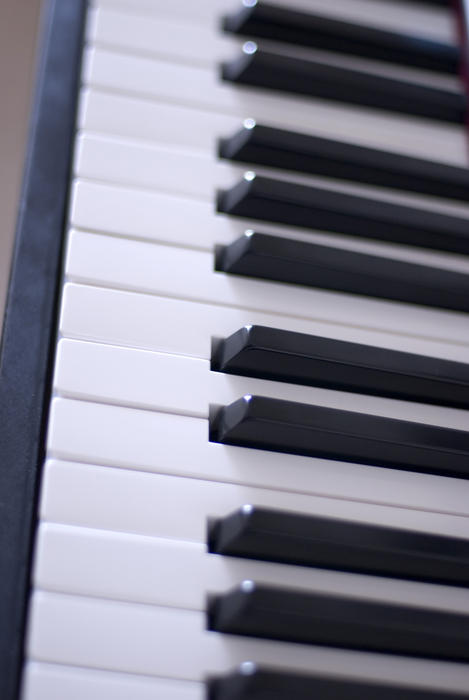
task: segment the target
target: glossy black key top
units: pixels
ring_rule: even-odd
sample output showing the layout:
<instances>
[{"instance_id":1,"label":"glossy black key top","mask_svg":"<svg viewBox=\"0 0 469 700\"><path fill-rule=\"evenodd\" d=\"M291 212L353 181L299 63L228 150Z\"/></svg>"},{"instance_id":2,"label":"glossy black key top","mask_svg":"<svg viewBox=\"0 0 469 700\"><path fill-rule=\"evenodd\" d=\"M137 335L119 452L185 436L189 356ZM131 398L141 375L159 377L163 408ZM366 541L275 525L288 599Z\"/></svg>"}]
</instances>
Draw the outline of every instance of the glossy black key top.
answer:
<instances>
[{"instance_id":1,"label":"glossy black key top","mask_svg":"<svg viewBox=\"0 0 469 700\"><path fill-rule=\"evenodd\" d=\"M215 442L274 451L394 468L404 470L464 478L469 478L469 432L437 426L354 412L257 396L246 396L228 405L211 411L210 422L210 439Z\"/></svg>"},{"instance_id":2,"label":"glossy black key top","mask_svg":"<svg viewBox=\"0 0 469 700\"><path fill-rule=\"evenodd\" d=\"M255 219L399 243L425 248L437 249L469 255L469 219L339 192L322 187L305 185L258 176L248 171L241 181L228 190L218 191L218 211L251 219Z\"/></svg>"},{"instance_id":3,"label":"glossy black key top","mask_svg":"<svg viewBox=\"0 0 469 700\"><path fill-rule=\"evenodd\" d=\"M220 141L219 152L221 157L236 161L308 173L318 175L416 192L452 199L469 201L469 173L468 169L343 142L256 124L253 119L246 119L243 128L229 138Z\"/></svg>"},{"instance_id":4,"label":"glossy black key top","mask_svg":"<svg viewBox=\"0 0 469 700\"><path fill-rule=\"evenodd\" d=\"M209 532L209 550L213 553L290 564L356 572L368 574L464 586L469 585L469 540L434 534L429 534L387 526L350 521L315 515L309 515L246 505L233 513L210 523Z\"/></svg>"},{"instance_id":5,"label":"glossy black key top","mask_svg":"<svg viewBox=\"0 0 469 700\"><path fill-rule=\"evenodd\" d=\"M245 235L228 246L219 248L216 257L216 270L275 281L345 292L460 311L469 311L469 275L444 269L400 261L352 251L248 231Z\"/></svg>"},{"instance_id":6,"label":"glossy black key top","mask_svg":"<svg viewBox=\"0 0 469 700\"><path fill-rule=\"evenodd\" d=\"M460 614L393 603L371 601L334 594L308 592L259 584L245 580L240 586L224 594L214 596L209 599L208 616L208 629L219 632L308 644L312 644L458 661L469 661L469 615Z\"/></svg>"},{"instance_id":7,"label":"glossy black key top","mask_svg":"<svg viewBox=\"0 0 469 700\"><path fill-rule=\"evenodd\" d=\"M215 341L211 366L212 370L234 374L327 388L469 409L469 364L362 344L260 326L245 326L224 340Z\"/></svg>"},{"instance_id":8,"label":"glossy black key top","mask_svg":"<svg viewBox=\"0 0 469 700\"><path fill-rule=\"evenodd\" d=\"M260 667L251 662L244 662L238 669L227 675L209 678L207 685L207 700L468 700L469 695L446 691L405 686L397 683L391 685L380 682L353 678L341 678L324 675L309 675Z\"/></svg>"},{"instance_id":9,"label":"glossy black key top","mask_svg":"<svg viewBox=\"0 0 469 700\"><path fill-rule=\"evenodd\" d=\"M342 102L418 116L441 121L461 124L465 123L467 102L465 95L461 91L457 92L336 66L318 61L306 60L259 50L254 42L246 42L242 54L230 62L224 63L222 67L222 78L231 82Z\"/></svg>"},{"instance_id":10,"label":"glossy black key top","mask_svg":"<svg viewBox=\"0 0 469 700\"><path fill-rule=\"evenodd\" d=\"M457 73L459 66L459 50L454 46L416 35L404 34L339 20L289 8L286 2L284 7L270 4L261 0L243 6L236 12L227 16L223 22L223 27L226 31L255 38L265 38L283 42L352 55L451 74Z\"/></svg>"},{"instance_id":11,"label":"glossy black key top","mask_svg":"<svg viewBox=\"0 0 469 700\"><path fill-rule=\"evenodd\" d=\"M412 687L394 682L390 685L383 682L323 675L309 675L260 667L251 662L245 662L237 669L227 675L208 678L206 700L383 700L468 700L469 695L443 690Z\"/></svg>"}]
</instances>

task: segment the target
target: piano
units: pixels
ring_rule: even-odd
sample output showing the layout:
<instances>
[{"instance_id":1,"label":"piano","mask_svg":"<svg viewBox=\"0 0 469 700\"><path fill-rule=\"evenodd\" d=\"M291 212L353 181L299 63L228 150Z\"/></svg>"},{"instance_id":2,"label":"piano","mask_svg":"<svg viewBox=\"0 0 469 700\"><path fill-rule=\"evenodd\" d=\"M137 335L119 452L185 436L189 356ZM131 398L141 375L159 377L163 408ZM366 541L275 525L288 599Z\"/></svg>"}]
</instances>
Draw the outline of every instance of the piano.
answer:
<instances>
[{"instance_id":1,"label":"piano","mask_svg":"<svg viewBox=\"0 0 469 700\"><path fill-rule=\"evenodd\" d=\"M391 700L447 700L468 697L469 535L468 195L466 113L463 61L464 16L443 0L293 0L197 0L95 0L91 3L55 0L49 8L4 337L0 403L3 418L2 513L2 697L6 700L150 700L197 700L382 697Z\"/></svg>"}]
</instances>

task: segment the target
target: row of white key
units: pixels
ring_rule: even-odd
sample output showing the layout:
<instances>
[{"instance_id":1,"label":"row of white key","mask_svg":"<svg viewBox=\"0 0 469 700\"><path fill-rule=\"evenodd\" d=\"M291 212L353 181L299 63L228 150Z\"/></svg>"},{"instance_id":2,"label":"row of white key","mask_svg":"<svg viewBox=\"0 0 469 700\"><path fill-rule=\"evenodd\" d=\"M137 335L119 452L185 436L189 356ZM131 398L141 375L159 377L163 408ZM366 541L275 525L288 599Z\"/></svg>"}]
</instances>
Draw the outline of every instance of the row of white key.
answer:
<instances>
[{"instance_id":1,"label":"row of white key","mask_svg":"<svg viewBox=\"0 0 469 700\"><path fill-rule=\"evenodd\" d=\"M68 281L207 303L215 303L223 314L223 307L242 308L249 315L252 311L344 325L379 331L467 345L469 341L469 328L465 314L347 294L242 277L215 271L214 253L170 245L157 244L72 230L69 235L65 269ZM188 219L186 229L196 237L198 229L193 219Z\"/></svg>"},{"instance_id":2,"label":"row of white key","mask_svg":"<svg viewBox=\"0 0 469 700\"><path fill-rule=\"evenodd\" d=\"M175 147L181 150L202 152L207 157L213 157L216 149L217 141L220 137L229 137L241 128L244 119L188 105L173 104L162 101L136 98L128 95L115 93L95 87L90 87L83 90L80 102L79 117L79 127L88 133L141 141L168 148ZM315 135L336 136L342 141L347 140L353 142L353 133L343 135L335 131L333 126L334 122L327 118L329 132L317 126L318 116L315 109L313 127L303 131L309 131ZM394 191L393 196L399 195L405 201L432 205L435 200L429 197L423 197ZM360 190L371 194L375 192L385 198L388 191L382 188L355 186L348 182L350 189ZM462 141L457 146L459 156L464 155ZM405 153L405 142L399 137L400 150ZM384 150L389 150L389 142L381 144ZM284 177L283 171L277 171L277 176ZM445 139L445 153L447 153L447 140ZM295 174L295 179L301 179L301 175ZM456 210L456 203L452 202L452 208ZM337 180L330 180L331 187ZM433 134L433 150L435 146L435 139ZM431 150L424 154L430 157ZM445 203L440 199L440 206ZM271 115L268 123L272 123ZM347 127L348 123L340 123Z\"/></svg>"},{"instance_id":3,"label":"row of white key","mask_svg":"<svg viewBox=\"0 0 469 700\"><path fill-rule=\"evenodd\" d=\"M67 397L208 419L209 404L220 405L230 404L245 395L256 395L397 419L462 430L468 430L468 411L460 409L346 392L324 388L228 374L211 370L209 359L205 359L75 340L64 339L58 344L53 388L57 394Z\"/></svg>"},{"instance_id":4,"label":"row of white key","mask_svg":"<svg viewBox=\"0 0 469 700\"><path fill-rule=\"evenodd\" d=\"M61 664L30 661L25 665L23 684L23 697L29 700L74 700L127 700L154 700L159 698L166 700L204 700L205 694L203 682L177 680L139 675L104 671Z\"/></svg>"},{"instance_id":5,"label":"row of white key","mask_svg":"<svg viewBox=\"0 0 469 700\"><path fill-rule=\"evenodd\" d=\"M209 442L207 419L68 399L55 399L52 405L48 443L48 455L64 459L122 468L122 472L100 467L80 486L75 483L73 465L44 479L41 517L59 522L100 528L101 524L81 519L92 513L95 497L98 518L116 513L121 517L140 517L143 504L150 498L150 512L155 510L155 505L182 503L185 480L179 480L180 495L173 491L169 496L157 488L162 474L187 477L187 489L197 489L187 504L188 510L198 516L196 501L205 487L198 480L213 481L217 501L219 492L230 491L233 484L249 487L268 487L275 490L278 507L306 512L341 514L359 513L366 517L365 503L370 503L371 518L378 522L407 523L409 527L417 527L421 517L429 531L444 531L446 519L431 521L435 513L454 515L450 532L468 533L469 499L469 481L309 457L282 454ZM232 509L247 502L263 505L258 493L250 494L235 490L240 502L231 504ZM113 489L106 508L109 471L127 487L128 492ZM118 520L107 527L125 530L127 526ZM389 509L374 510L372 504L389 505ZM127 512L143 499L135 514ZM74 519L75 509L79 508L79 522ZM70 486L70 494L60 494L67 489L67 479ZM52 516L48 510L51 503L56 514ZM137 489L130 497L131 483ZM97 493L102 482L102 496ZM307 499L320 496L319 501Z\"/></svg>"},{"instance_id":6,"label":"row of white key","mask_svg":"<svg viewBox=\"0 0 469 700\"><path fill-rule=\"evenodd\" d=\"M203 545L191 542L183 542L57 525L43 524L39 532L35 585L41 589L95 597L196 610L203 609L206 592L227 589L237 579L251 578L262 582L346 593L360 597L403 601L419 605L459 611L469 609L468 592L441 586L425 585L382 579L241 560L207 555ZM169 693L179 700L200 697L203 690L196 684L121 676L115 678L108 674L97 675L80 669L72 671L35 662L27 670L28 697L46 697L53 700L58 689L68 682L70 694L66 697L74 700L73 692L82 693L88 680L92 694L96 684L105 699L114 690L113 685L119 679L126 693L138 693L122 697L140 698L140 692ZM99 617L109 611L106 601L103 610L98 601L94 601L97 630L89 630L90 625L77 624L76 606L80 607L80 599L37 594L35 603L37 614L29 645L40 644L39 658L47 657L48 649L57 645L57 632L66 629L67 648L61 650L60 655L68 663L77 661L76 649L70 650L69 634L89 648L91 636L93 659L102 656L101 644L111 645L112 629L107 640L103 638L104 628L100 630ZM168 615L163 611L145 606L133 610L141 617L137 628L148 636L139 643L149 644L155 632L152 623L156 613L168 624ZM275 664L290 645L274 648L271 643L257 642L252 650L253 658L260 658ZM409 675L409 668L397 666L386 671L418 683L427 682L428 667L417 668ZM238 641L226 639L218 642L218 657L228 650L239 660L241 652ZM130 619L124 617L125 626L119 629L120 637L128 637L130 645L134 645L135 617L133 613ZM49 628L55 602L63 607L52 634ZM189 637L188 643L210 643L209 634L203 633L200 638ZM118 605L112 614L115 623L123 622L113 616L125 611ZM438 674L447 672L446 664L438 664ZM462 689L463 678L456 678L455 688ZM52 694L44 696L48 681L52 687ZM41 627L41 610L46 607L46 617ZM181 613L174 622L180 630ZM108 660L99 660L103 666L114 664ZM158 663L148 673L158 673ZM57 661L57 652L52 650L53 661ZM166 664L160 672L169 673ZM191 586L186 585L189 571ZM319 669L324 673L324 659ZM200 668L208 669L206 660Z\"/></svg>"},{"instance_id":7,"label":"row of white key","mask_svg":"<svg viewBox=\"0 0 469 700\"><path fill-rule=\"evenodd\" d=\"M117 236L139 239L200 250L213 251L215 246L231 243L253 225L254 221L215 212L213 201L199 199L179 194L86 180L77 178L73 186L70 217L72 225L79 229L108 233ZM256 222L255 227L275 235L396 259L463 272L469 272L469 263L466 256L365 239L359 237L328 233L285 226L279 224ZM241 174L246 171L241 170L232 173ZM467 207L460 211L467 214ZM165 152L159 154L162 159Z\"/></svg>"},{"instance_id":8,"label":"row of white key","mask_svg":"<svg viewBox=\"0 0 469 700\"><path fill-rule=\"evenodd\" d=\"M78 137L75 161L75 173L77 177L168 193L211 202L217 189L232 187L246 173L246 166L217 159L211 152L194 151L188 148L172 147L129 139L85 134ZM450 214L469 218L469 208L467 204L444 201L433 198L330 179L318 176L288 173L264 167L255 167L256 173L279 180L326 188L331 190L369 198L375 200L418 207L422 209Z\"/></svg>"},{"instance_id":9,"label":"row of white key","mask_svg":"<svg viewBox=\"0 0 469 700\"><path fill-rule=\"evenodd\" d=\"M467 338L452 338L439 341L382 330L369 330L360 326L357 319L352 326L348 318L341 324L332 322L326 318L322 320L300 318L290 315L262 312L149 294L144 294L69 282L64 285L59 329L62 336L82 340L209 359L211 355L211 338L226 338L246 325L262 325L274 328L360 343L463 362L467 362Z\"/></svg>"},{"instance_id":10,"label":"row of white key","mask_svg":"<svg viewBox=\"0 0 469 700\"><path fill-rule=\"evenodd\" d=\"M386 601L427 608L469 614L469 591L445 585L426 584L313 568L252 560L207 553L207 544L54 524L44 523L39 528L37 546L38 565L34 574L34 584L38 589L94 597L203 611L206 607L207 596L227 591L237 582L251 580L257 583L314 592L335 594L361 600Z\"/></svg>"},{"instance_id":11,"label":"row of white key","mask_svg":"<svg viewBox=\"0 0 469 700\"><path fill-rule=\"evenodd\" d=\"M465 136L463 127L415 117L384 113L370 108L356 107L314 98L291 97L247 87L240 87L220 82L217 69L175 63L161 59L153 59L94 47L85 54L84 73L85 84L131 96L193 107L197 109L238 118L239 122L248 117L265 124L308 133L320 133L327 136L433 159L460 165L466 164Z\"/></svg>"},{"instance_id":12,"label":"row of white key","mask_svg":"<svg viewBox=\"0 0 469 700\"><path fill-rule=\"evenodd\" d=\"M87 41L94 46L171 60L178 63L213 67L225 60L233 59L238 56L245 38L220 31L220 17L213 16L213 22L202 26L195 24L189 20L161 17L155 19L133 15L102 7L90 11L88 19ZM458 76L438 73L433 71L395 65L390 63L306 47L269 41L261 38L258 42L259 49L265 48L279 54L319 61L327 64L406 81L410 81L461 93L461 83Z\"/></svg>"},{"instance_id":13,"label":"row of white key","mask_svg":"<svg viewBox=\"0 0 469 700\"><path fill-rule=\"evenodd\" d=\"M469 670L466 664L343 650L315 646L245 638L207 631L205 614L200 611L116 601L39 591L34 594L32 604L35 623L30 631L29 648L35 659L46 662L55 662L108 670L197 681L203 680L208 673L224 673L248 659L255 663L310 673L319 672L362 677L385 681L414 683L434 689L468 690Z\"/></svg>"}]
</instances>

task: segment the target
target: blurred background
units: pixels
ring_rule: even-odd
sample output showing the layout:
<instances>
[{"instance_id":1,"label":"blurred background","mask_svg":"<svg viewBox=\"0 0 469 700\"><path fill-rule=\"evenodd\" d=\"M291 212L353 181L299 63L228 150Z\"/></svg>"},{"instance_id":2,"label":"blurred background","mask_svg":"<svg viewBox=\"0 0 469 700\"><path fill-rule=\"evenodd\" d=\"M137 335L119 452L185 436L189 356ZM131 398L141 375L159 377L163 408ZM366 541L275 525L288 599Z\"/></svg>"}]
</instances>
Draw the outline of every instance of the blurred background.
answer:
<instances>
[{"instance_id":1,"label":"blurred background","mask_svg":"<svg viewBox=\"0 0 469 700\"><path fill-rule=\"evenodd\" d=\"M12 248L21 183L29 117L29 112L35 78L35 63L37 43L40 27L40 16L41 0L0 0L0 319L2 327Z\"/></svg>"}]
</instances>

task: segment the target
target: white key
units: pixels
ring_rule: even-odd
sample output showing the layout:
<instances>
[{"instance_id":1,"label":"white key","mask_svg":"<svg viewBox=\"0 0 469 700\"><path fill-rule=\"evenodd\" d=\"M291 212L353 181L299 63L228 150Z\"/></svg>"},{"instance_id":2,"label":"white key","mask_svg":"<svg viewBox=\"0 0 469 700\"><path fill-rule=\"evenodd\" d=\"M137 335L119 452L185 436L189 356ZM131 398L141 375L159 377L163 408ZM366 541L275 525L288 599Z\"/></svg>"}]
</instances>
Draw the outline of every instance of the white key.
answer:
<instances>
[{"instance_id":1,"label":"white key","mask_svg":"<svg viewBox=\"0 0 469 700\"><path fill-rule=\"evenodd\" d=\"M265 562L207 553L206 544L147 537L46 523L41 523L37 537L33 581L36 588L49 591L197 610L205 610L207 594L222 593L240 584L245 580L252 580L256 583L312 592L337 594L358 599L411 605L469 614L469 591L451 586L400 580L308 567ZM191 572L189 586L186 572Z\"/></svg>"},{"instance_id":2,"label":"white key","mask_svg":"<svg viewBox=\"0 0 469 700\"><path fill-rule=\"evenodd\" d=\"M42 515L45 519L91 527L142 532L137 526L122 523L149 516L151 522L164 514L154 512L155 498L169 503L180 502L182 511L194 518L188 533L175 535L145 530L142 534L157 534L192 539L201 522L197 525L198 502L202 503L205 486L199 480L214 480L213 497L217 501L231 489L226 483L273 489L271 501L262 500L258 492L237 490L238 496L229 508L235 508L245 502L283 507L304 512L316 512L336 514L354 512L356 517L365 518L365 502L402 507L394 524L412 527L423 517L425 530L445 532L445 517L440 523L406 508L469 516L469 481L295 455L288 455L209 442L207 421L203 419L55 398L49 415L48 456L124 468L120 470L89 470L68 465L58 474L63 481L52 482L46 475ZM156 473L190 478L177 480L180 491L158 497L158 484L164 477L153 478ZM465 518L450 519L451 527L460 528L449 532L467 532L468 522ZM92 481L83 487L72 479L81 479L82 470ZM117 517L117 523L103 525L101 518ZM378 512L378 520L386 521L388 509ZM326 497L322 505L310 500L312 496ZM78 507L80 520L69 520ZM291 502L283 492L296 492ZM107 479L116 484L115 488L107 484ZM54 461L48 471L56 471ZM139 470L154 474L138 474ZM91 493L83 492L83 488L90 489Z\"/></svg>"},{"instance_id":3,"label":"white key","mask_svg":"<svg viewBox=\"0 0 469 700\"><path fill-rule=\"evenodd\" d=\"M155 700L159 698L167 700L204 700L205 695L203 684L199 682L184 681L172 679L164 679L146 676L102 671L31 661L26 664L23 675L23 683L22 700L81 700L85 699L90 700Z\"/></svg>"},{"instance_id":4,"label":"white key","mask_svg":"<svg viewBox=\"0 0 469 700\"><path fill-rule=\"evenodd\" d=\"M241 128L243 120L237 116L221 113L208 109L202 109L188 105L174 104L161 100L142 99L132 96L116 93L93 87L84 87L81 92L78 116L78 125L80 129L90 132L154 142L164 145L198 149L207 153L215 153L218 138L231 136ZM308 127L303 127L302 131L317 135L331 136L353 144L353 133L340 133L328 122L320 120L320 113L311 117ZM433 150L429 145L427 153L420 155L430 160L434 157ZM386 151L390 146L383 141L381 148ZM274 117L269 115L269 123L275 123ZM285 124L280 123L276 125L285 128ZM432 198L427 198L430 203Z\"/></svg>"},{"instance_id":5,"label":"white key","mask_svg":"<svg viewBox=\"0 0 469 700\"><path fill-rule=\"evenodd\" d=\"M387 333L378 333L350 327L293 318L288 316L272 315L240 310L226 307L221 310L218 306L103 288L68 283L64 286L60 322L60 333L66 337L209 359L211 355L211 337L225 338L246 325L263 325L274 328L399 350L464 362L468 359L466 346L432 341Z\"/></svg>"},{"instance_id":6,"label":"white key","mask_svg":"<svg viewBox=\"0 0 469 700\"><path fill-rule=\"evenodd\" d=\"M230 188L243 177L247 166L219 160L211 153L144 143L135 140L85 134L78 137L75 160L75 171L79 177L133 187L152 189L209 201L212 205L217 189ZM465 204L439 200L425 196L419 196L393 190L388 190L315 176L309 176L256 166L255 172L278 180L322 187L336 191L383 201L432 210L469 218L469 207Z\"/></svg>"},{"instance_id":7,"label":"white key","mask_svg":"<svg viewBox=\"0 0 469 700\"><path fill-rule=\"evenodd\" d=\"M106 232L116 235L178 245L203 250L212 250L215 244L229 244L251 227L284 237L327 245L355 251L469 273L469 261L465 256L342 235L284 226L272 223L264 223L216 213L212 201L205 201L174 194L100 183L77 179L72 187L71 223L81 229ZM459 213L466 214L468 209L460 209ZM193 235L197 228L197 236Z\"/></svg>"},{"instance_id":8,"label":"white key","mask_svg":"<svg viewBox=\"0 0 469 700\"><path fill-rule=\"evenodd\" d=\"M219 114L210 111L162 102L134 98L107 92L93 88L85 89L81 93L79 113L79 127L88 131L154 141L168 145L184 146L202 149L206 151L214 151L217 137L222 136L229 136L241 127L241 121L235 116Z\"/></svg>"},{"instance_id":9,"label":"white key","mask_svg":"<svg viewBox=\"0 0 469 700\"><path fill-rule=\"evenodd\" d=\"M87 39L92 45L116 48L120 50L136 52L195 65L214 65L216 61L225 60L239 52L245 39L221 32L215 15L201 26L187 19L175 19L159 15L157 18L139 16L99 7L91 11L88 21Z\"/></svg>"},{"instance_id":10,"label":"white key","mask_svg":"<svg viewBox=\"0 0 469 700\"><path fill-rule=\"evenodd\" d=\"M67 397L160 411L208 419L209 404L222 405L229 404L248 394L373 415L462 430L469 430L469 412L465 410L366 395L241 376L211 371L209 360L165 353L160 353L68 339L63 339L58 343L53 387L58 394Z\"/></svg>"},{"instance_id":11,"label":"white key","mask_svg":"<svg viewBox=\"0 0 469 700\"><path fill-rule=\"evenodd\" d=\"M464 344L469 343L469 327L466 314L386 301L346 294L246 278L214 271L214 257L212 253L147 243L76 231L69 233L69 241L65 267L66 277L70 281L186 299L236 308L341 324L376 330ZM192 221L187 221L187 228L197 234Z\"/></svg>"},{"instance_id":12,"label":"white key","mask_svg":"<svg viewBox=\"0 0 469 700\"><path fill-rule=\"evenodd\" d=\"M299 671L332 673L395 681L404 680L436 688L467 690L469 682L469 670L466 664L339 650L311 645L292 644L226 635L207 631L205 617L201 612L127 603L49 593L39 592L33 596L28 639L28 651L31 659L128 672L195 680L202 680L206 673L223 672L246 660Z\"/></svg>"},{"instance_id":13,"label":"white key","mask_svg":"<svg viewBox=\"0 0 469 700\"><path fill-rule=\"evenodd\" d=\"M380 1L379 12L376 12L375 0L337 0L333 3L324 4L324 0L289 0L288 7L302 11L318 13L348 21L366 24L404 33L408 33L431 37L437 40L456 43L454 17L449 9L422 5L420 2L409 2L401 0L387 1ZM94 0L94 5L105 8L114 8L137 15L141 14L172 17L182 20L189 19L204 24L226 12L236 11L241 5L235 0L199 0L196 6L189 0L173 0L169 3L164 0ZM285 5L285 0L270 0L270 4Z\"/></svg>"},{"instance_id":14,"label":"white key","mask_svg":"<svg viewBox=\"0 0 469 700\"><path fill-rule=\"evenodd\" d=\"M83 75L84 82L99 88L111 89L131 95L166 101L238 117L240 121L248 117L268 125L312 133L317 133L362 144L466 166L465 132L463 127L412 117L407 117L311 98L291 97L247 87L237 87L220 81L215 70L128 55L102 49L92 49L85 56Z\"/></svg>"},{"instance_id":15,"label":"white key","mask_svg":"<svg viewBox=\"0 0 469 700\"><path fill-rule=\"evenodd\" d=\"M213 150L217 138L221 136L229 136L242 126L242 118L234 115L220 113L207 108L203 109L191 105L173 104L158 100L140 99L129 95L117 94L93 87L82 89L79 112L79 125L82 129L165 143ZM353 143L355 134L345 131L341 132L336 128L340 123L342 130L348 126L327 118L327 113L322 118L320 109L310 116L309 123L302 126L301 131L317 135L322 135ZM439 157L433 142L421 156L430 159ZM266 118L269 123L285 128L288 122L275 121L275 115L270 115ZM394 150L405 151L405 142L400 139L395 145ZM376 145L385 150L392 149L392 145L383 141ZM363 132L362 139L367 139L369 132ZM360 132L356 136L360 141ZM190 130L186 127L190 122ZM441 125L434 126L441 129Z\"/></svg>"},{"instance_id":16,"label":"white key","mask_svg":"<svg viewBox=\"0 0 469 700\"><path fill-rule=\"evenodd\" d=\"M172 17L182 19L189 19L203 25L211 20L216 13L229 9L236 5L236 0L199 0L197 5L187 0L173 0L169 3L164 0L93 0L93 6L107 8L117 9L137 16L142 15L151 16Z\"/></svg>"},{"instance_id":17,"label":"white key","mask_svg":"<svg viewBox=\"0 0 469 700\"><path fill-rule=\"evenodd\" d=\"M134 141L82 134L78 137L76 145L75 166L76 174L81 177L115 183L152 189L204 199L213 202L217 185L224 187L231 187L242 177L247 167L226 162L215 165L214 159L205 156L201 153L172 149L139 143Z\"/></svg>"}]
</instances>

